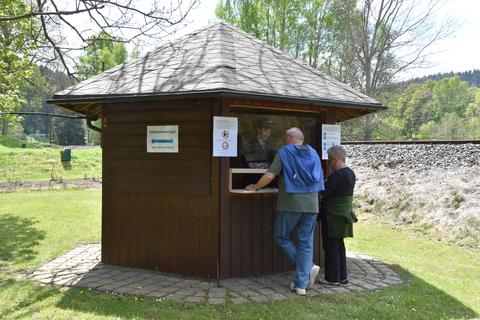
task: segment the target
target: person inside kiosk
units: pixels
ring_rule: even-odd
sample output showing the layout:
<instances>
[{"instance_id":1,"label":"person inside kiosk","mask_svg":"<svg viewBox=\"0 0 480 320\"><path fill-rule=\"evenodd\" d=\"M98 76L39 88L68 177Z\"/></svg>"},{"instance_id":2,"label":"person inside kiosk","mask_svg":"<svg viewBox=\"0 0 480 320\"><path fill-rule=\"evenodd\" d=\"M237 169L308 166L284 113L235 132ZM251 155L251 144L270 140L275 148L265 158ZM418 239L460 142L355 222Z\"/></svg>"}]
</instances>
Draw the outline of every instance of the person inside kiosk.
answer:
<instances>
[{"instance_id":1,"label":"person inside kiosk","mask_svg":"<svg viewBox=\"0 0 480 320\"><path fill-rule=\"evenodd\" d=\"M255 136L248 140L243 147L243 150L246 160L248 163L249 168L258 168L267 169L270 165L275 155L276 151L272 145L270 140L271 134L271 129L274 123L272 120L265 119L261 119L256 122L255 127Z\"/></svg>"},{"instance_id":2,"label":"person inside kiosk","mask_svg":"<svg viewBox=\"0 0 480 320\"><path fill-rule=\"evenodd\" d=\"M315 144L316 138L316 119L305 115L263 114L243 112L233 113L238 119L239 129L238 127L237 157L230 158L230 192L237 194L243 194L247 193L243 186L254 183L266 172L273 162L279 148L283 146L283 136L285 129L295 127L302 128L305 135L305 140L311 144ZM261 193L278 193L278 177L271 182L267 188L257 191Z\"/></svg>"}]
</instances>

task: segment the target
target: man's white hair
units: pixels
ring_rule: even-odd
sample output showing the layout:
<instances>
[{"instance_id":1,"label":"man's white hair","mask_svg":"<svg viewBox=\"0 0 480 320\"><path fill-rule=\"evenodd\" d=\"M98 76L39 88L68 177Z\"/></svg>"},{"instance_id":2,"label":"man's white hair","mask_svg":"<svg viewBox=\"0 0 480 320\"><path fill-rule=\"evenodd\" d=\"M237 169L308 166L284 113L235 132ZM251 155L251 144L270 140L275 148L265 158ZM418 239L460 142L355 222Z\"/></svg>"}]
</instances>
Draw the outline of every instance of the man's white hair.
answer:
<instances>
[{"instance_id":1,"label":"man's white hair","mask_svg":"<svg viewBox=\"0 0 480 320\"><path fill-rule=\"evenodd\" d=\"M304 137L303 133L300 129L296 127L292 127L286 131L286 134L300 141L304 141Z\"/></svg>"}]
</instances>

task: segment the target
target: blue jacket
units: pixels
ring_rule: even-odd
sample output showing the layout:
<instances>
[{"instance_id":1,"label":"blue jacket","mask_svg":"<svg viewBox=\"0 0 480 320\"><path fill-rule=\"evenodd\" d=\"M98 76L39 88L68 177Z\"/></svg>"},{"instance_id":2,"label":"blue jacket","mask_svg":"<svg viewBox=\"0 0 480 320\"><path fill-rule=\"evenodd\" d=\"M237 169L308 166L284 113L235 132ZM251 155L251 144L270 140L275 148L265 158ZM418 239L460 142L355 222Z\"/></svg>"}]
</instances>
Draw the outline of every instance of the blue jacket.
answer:
<instances>
[{"instance_id":1,"label":"blue jacket","mask_svg":"<svg viewBox=\"0 0 480 320\"><path fill-rule=\"evenodd\" d=\"M309 193L323 191L324 189L324 185L323 172L320 159L316 151L308 145L300 146L292 144L288 144L279 149L279 152L283 167L285 183L285 193Z\"/></svg>"}]
</instances>

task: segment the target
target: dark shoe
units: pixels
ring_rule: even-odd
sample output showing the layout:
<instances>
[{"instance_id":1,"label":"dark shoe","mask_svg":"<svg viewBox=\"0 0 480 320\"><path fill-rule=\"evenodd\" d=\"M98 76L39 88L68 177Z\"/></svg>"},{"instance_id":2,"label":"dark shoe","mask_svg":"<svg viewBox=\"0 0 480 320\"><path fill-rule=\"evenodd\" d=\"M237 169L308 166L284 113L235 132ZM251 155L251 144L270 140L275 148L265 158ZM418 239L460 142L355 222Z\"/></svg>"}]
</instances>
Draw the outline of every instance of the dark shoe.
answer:
<instances>
[{"instance_id":1,"label":"dark shoe","mask_svg":"<svg viewBox=\"0 0 480 320\"><path fill-rule=\"evenodd\" d=\"M327 285L336 286L340 286L340 282L331 282L323 279L319 279L318 282L320 284Z\"/></svg>"},{"instance_id":2,"label":"dark shoe","mask_svg":"<svg viewBox=\"0 0 480 320\"><path fill-rule=\"evenodd\" d=\"M343 279L345 280L341 280L340 283L343 284L348 284L349 283L348 279Z\"/></svg>"}]
</instances>

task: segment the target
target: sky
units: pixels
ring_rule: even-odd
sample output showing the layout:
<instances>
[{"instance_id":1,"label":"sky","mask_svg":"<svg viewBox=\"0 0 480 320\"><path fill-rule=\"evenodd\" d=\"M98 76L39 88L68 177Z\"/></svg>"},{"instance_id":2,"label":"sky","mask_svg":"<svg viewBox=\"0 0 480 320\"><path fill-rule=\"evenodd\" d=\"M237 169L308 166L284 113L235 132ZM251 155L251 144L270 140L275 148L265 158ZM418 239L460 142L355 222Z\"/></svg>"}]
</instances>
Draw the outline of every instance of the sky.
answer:
<instances>
[{"instance_id":1,"label":"sky","mask_svg":"<svg viewBox=\"0 0 480 320\"><path fill-rule=\"evenodd\" d=\"M480 0L441 0L442 6L437 16L441 19L448 15L456 21L457 25L456 31L451 36L432 47L428 62L430 66L420 69L416 69L410 71L401 78L405 79L443 72L455 71L454 72L476 69L480 69ZM215 8L218 2L217 0L201 0L200 4L188 15L186 26L169 38L172 40L182 35L200 28L209 24L215 21Z\"/></svg>"}]
</instances>

